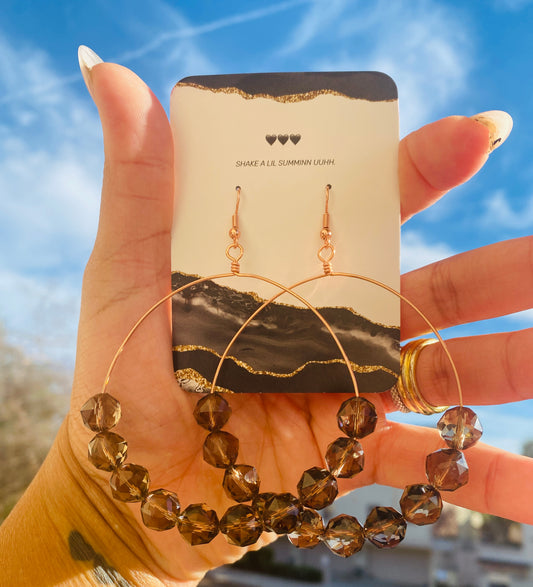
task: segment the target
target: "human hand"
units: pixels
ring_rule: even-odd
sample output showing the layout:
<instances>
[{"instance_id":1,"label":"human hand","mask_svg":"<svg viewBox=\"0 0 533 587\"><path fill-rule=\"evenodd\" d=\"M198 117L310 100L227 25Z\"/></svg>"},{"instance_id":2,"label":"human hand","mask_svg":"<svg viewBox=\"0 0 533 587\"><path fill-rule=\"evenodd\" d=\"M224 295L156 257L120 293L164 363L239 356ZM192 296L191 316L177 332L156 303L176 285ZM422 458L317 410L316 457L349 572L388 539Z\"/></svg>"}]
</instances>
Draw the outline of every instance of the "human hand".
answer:
<instances>
[{"instance_id":1,"label":"human hand","mask_svg":"<svg viewBox=\"0 0 533 587\"><path fill-rule=\"evenodd\" d=\"M137 317L170 290L170 233L173 210L173 143L166 114L149 89L130 70L108 63L93 66L88 83L102 119L106 159L98 235L84 278L77 358L68 434L74 456L96 486L108 493L109 474L94 469L87 460L87 444L90 438L79 417L80 405L100 390L112 357ZM205 435L192 416L197 397L182 391L176 383L172 365L169 308L162 306L136 333L118 364L108 391L122 403L123 415L116 431L128 440L128 462L140 463L150 471L152 489L163 487L176 492L183 506L204 501L221 515L231 503L221 490L221 471L211 468L200 456ZM294 492L302 470L322 464L325 447L339 435L335 415L345 394L231 396L233 416L227 429L241 440L239 462L253 464L259 471L263 491ZM518 311L531 307L531 288L522 284L529 272L530 239L519 239L472 251L407 274L402 279L402 293L428 314L438 328ZM465 117L452 117L427 126L403 139L400 149L400 182L403 221L427 207L450 189L468 179L486 162L490 135L486 127ZM532 331L450 340L449 346L462 378L466 405L512 401L527 398L526 383L531 368L528 356ZM368 467L355 478L340 483L342 492L374 482L399 487L424 479L425 456L443 445L435 430L388 422L384 414L394 409L387 393L370 398L378 410L379 422L376 432L363 441ZM480 444L468 451L470 483L457 492L443 497L460 505L533 524L533 511L528 511L515 496L517 486L526 487L533 478L533 466L527 459ZM207 570L240 558L245 549L229 545L220 535L208 545L192 548L173 531L160 533L143 527L138 506L114 501L125 526L137 534L144 546L142 565L174 582L198 580ZM433 344L420 357L418 375L422 394L433 404L456 404L458 397L440 348ZM425 334L425 327L409 308L402 307L402 338ZM273 539L271 534L264 534L254 549Z\"/></svg>"}]
</instances>

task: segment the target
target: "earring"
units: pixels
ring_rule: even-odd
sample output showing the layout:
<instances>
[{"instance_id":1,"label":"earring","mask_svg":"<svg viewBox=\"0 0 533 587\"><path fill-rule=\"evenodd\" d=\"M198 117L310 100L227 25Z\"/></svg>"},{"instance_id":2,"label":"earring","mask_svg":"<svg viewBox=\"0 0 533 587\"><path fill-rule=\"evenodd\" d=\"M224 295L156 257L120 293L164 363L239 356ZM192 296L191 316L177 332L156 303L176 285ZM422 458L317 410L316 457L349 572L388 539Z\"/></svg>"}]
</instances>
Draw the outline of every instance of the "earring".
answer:
<instances>
[{"instance_id":1,"label":"earring","mask_svg":"<svg viewBox=\"0 0 533 587\"><path fill-rule=\"evenodd\" d=\"M132 327L111 362L101 392L88 400L80 410L84 424L97 434L89 443L89 459L95 467L111 472L110 485L113 498L128 502L141 502L141 512L144 525L155 530L167 530L176 526L184 539L192 545L208 543L221 531L232 545L247 546L256 542L264 530L287 535L296 547L311 548L323 541L334 554L346 557L358 552L366 539L379 548L394 547L404 539L407 522L422 525L436 522L442 509L441 491L454 491L468 482L468 467L461 451L473 445L481 435L481 426L474 412L463 406L460 382L453 360L441 336L425 315L400 293L383 283L362 275L333 271L332 262L335 254L329 222L328 206L331 186L326 187L326 209L320 234L322 243L317 255L323 266L323 273L300 281L288 287L266 277L240 272L240 261L245 251L239 241L238 216L241 188L236 187L237 203L229 234L231 239L225 253L231 264L231 272L199 278L172 291L152 306ZM225 493L238 504L230 507L219 520L217 513L204 503L191 504L182 510L176 494L165 489L150 489L149 472L143 466L126 463L127 442L111 430L118 423L121 413L120 402L106 392L115 365L126 344L143 321L158 307L174 295L205 282L228 277L247 277L271 284L278 289L278 293L262 303L242 324L221 355L207 395L199 400L194 410L194 416L198 424L209 432L203 446L203 457L207 463L224 471L222 485ZM351 478L364 469L364 452L360 440L371 434L377 425L377 413L372 403L359 395L357 383L350 361L336 334L317 308L294 290L300 286L324 278L344 277L366 281L390 292L412 307L432 330L451 364L458 388L459 406L447 410L438 423L439 432L449 448L439 449L426 457L427 481L406 486L400 501L401 513L393 508L378 506L371 511L363 527L355 517L345 514L334 517L325 525L318 511L333 503L338 493L337 478ZM322 323L336 344L348 371L355 394L342 403L337 413L337 425L344 435L331 442L325 453L326 468L314 467L304 471L297 486L297 494L260 492L258 471L251 465L237 464L239 440L223 429L232 414L229 403L217 390L217 382L222 365L235 341L256 316L283 294L289 294L306 306Z\"/></svg>"}]
</instances>

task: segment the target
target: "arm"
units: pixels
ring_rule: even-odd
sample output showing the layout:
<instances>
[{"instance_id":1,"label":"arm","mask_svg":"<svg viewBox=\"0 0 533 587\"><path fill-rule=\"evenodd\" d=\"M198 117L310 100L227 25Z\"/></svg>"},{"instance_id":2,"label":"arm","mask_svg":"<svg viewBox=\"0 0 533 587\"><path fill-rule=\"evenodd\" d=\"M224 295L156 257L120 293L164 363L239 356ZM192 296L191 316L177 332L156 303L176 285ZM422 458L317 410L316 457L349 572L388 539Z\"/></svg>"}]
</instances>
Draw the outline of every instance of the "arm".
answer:
<instances>
[{"instance_id":1,"label":"arm","mask_svg":"<svg viewBox=\"0 0 533 587\"><path fill-rule=\"evenodd\" d=\"M193 586L197 581L177 581L165 575L143 542L132 520L119 511L108 492L96 484L72 452L66 420L62 426L51 450L37 475L0 530L0 582L4 585L16 586L37 585L42 587L60 585L117 585L121 587L170 585Z\"/></svg>"}]
</instances>

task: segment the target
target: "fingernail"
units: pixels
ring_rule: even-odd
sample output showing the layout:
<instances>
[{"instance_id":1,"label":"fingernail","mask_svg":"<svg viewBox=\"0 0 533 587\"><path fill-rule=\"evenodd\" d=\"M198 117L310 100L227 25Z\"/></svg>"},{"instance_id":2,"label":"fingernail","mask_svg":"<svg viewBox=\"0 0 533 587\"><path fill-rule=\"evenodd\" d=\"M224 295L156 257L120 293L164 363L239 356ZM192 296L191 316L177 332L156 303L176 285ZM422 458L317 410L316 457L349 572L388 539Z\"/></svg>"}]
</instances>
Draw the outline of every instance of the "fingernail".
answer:
<instances>
[{"instance_id":1,"label":"fingernail","mask_svg":"<svg viewBox=\"0 0 533 587\"><path fill-rule=\"evenodd\" d=\"M84 45L80 45L78 49L78 57L80 69L87 87L92 96L92 85L91 70L96 65L104 61L90 48Z\"/></svg>"},{"instance_id":2,"label":"fingernail","mask_svg":"<svg viewBox=\"0 0 533 587\"><path fill-rule=\"evenodd\" d=\"M490 140L489 145L489 153L490 153L503 144L511 132L513 125L512 117L504 111L495 110L477 114L471 117L471 118L484 125L489 129L489 136Z\"/></svg>"}]
</instances>

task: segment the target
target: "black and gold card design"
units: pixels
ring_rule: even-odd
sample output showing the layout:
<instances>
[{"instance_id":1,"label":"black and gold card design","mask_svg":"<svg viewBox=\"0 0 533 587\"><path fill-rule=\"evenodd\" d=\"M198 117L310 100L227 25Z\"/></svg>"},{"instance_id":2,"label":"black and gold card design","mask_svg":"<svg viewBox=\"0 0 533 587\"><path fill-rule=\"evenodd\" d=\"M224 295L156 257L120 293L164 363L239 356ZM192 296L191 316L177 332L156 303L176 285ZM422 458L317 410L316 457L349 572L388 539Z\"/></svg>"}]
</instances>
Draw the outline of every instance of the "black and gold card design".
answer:
<instances>
[{"instance_id":1,"label":"black and gold card design","mask_svg":"<svg viewBox=\"0 0 533 587\"><path fill-rule=\"evenodd\" d=\"M329 208L334 253L333 270L363 274L399 289L399 202L397 178L398 119L396 86L386 75L373 72L334 72L225 75L185 78L174 87L171 103L171 119L176 145L176 209L172 248L173 289L198 278L231 271L225 253L236 202L235 185L242 186L239 213L240 243L244 249L240 271L265 276L287 286L322 272L322 265L317 258L325 203L325 185L331 184ZM238 393L352 392L349 374L334 340L312 311L286 293L261 311L239 336L222 367L217 384L219 390ZM329 324L346 350L361 392L378 392L392 387L399 371L399 304L395 296L375 286L349 278L326 277L303 286L297 292L316 307ZM263 302L277 293L275 288L259 280L233 277L194 285L173 298L173 342L175 373L182 387L190 391L207 392L221 355L236 331Z\"/></svg>"}]
</instances>

